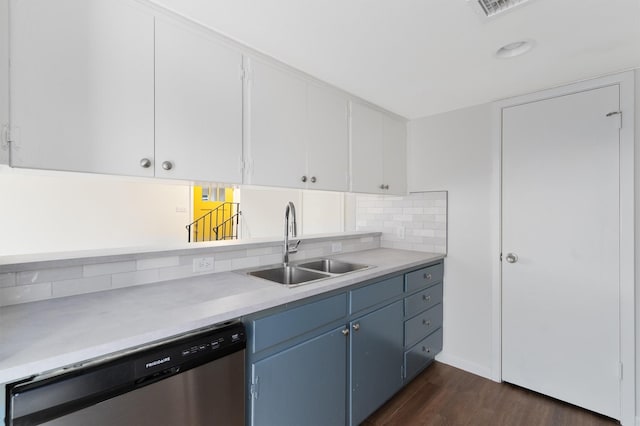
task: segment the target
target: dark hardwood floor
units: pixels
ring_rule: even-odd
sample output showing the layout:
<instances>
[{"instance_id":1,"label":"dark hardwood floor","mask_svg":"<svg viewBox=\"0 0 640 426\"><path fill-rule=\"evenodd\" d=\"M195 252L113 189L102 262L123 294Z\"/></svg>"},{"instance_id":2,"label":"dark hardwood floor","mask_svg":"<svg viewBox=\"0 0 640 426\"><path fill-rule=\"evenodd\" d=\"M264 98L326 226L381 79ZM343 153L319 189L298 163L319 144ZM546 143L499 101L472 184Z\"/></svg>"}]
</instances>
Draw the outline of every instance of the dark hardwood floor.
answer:
<instances>
[{"instance_id":1,"label":"dark hardwood floor","mask_svg":"<svg viewBox=\"0 0 640 426\"><path fill-rule=\"evenodd\" d=\"M503 383L497 383L447 365L435 362L364 422L363 426L384 425L400 425L404 426L421 425L477 425L498 426L503 425L534 426L592 426L619 425L616 421L516 386Z\"/></svg>"}]
</instances>

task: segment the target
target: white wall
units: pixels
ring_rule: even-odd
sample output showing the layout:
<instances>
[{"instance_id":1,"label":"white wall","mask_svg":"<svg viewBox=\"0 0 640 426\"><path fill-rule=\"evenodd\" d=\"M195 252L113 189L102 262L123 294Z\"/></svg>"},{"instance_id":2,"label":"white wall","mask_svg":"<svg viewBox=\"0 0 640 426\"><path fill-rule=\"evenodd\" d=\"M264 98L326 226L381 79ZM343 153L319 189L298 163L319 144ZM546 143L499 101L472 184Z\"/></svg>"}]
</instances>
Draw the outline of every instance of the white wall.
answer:
<instances>
[{"instance_id":1,"label":"white wall","mask_svg":"<svg viewBox=\"0 0 640 426\"><path fill-rule=\"evenodd\" d=\"M8 74L9 69L8 64L9 47L8 32L9 31L0 31L0 132L2 131L2 127L8 123L9 119L9 99L8 95L9 91ZM0 0L0 28L4 29L8 28L8 0ZM0 164L8 164L8 150L2 145L2 136L0 133Z\"/></svg>"},{"instance_id":2,"label":"white wall","mask_svg":"<svg viewBox=\"0 0 640 426\"><path fill-rule=\"evenodd\" d=\"M408 126L408 180L409 192L448 190L448 253L445 261L444 346L441 357L443 361L486 377L491 376L492 324L492 263L498 253L493 253L492 240L495 231L492 227L492 216L495 207L492 203L493 182L491 108L489 104L455 111L411 121Z\"/></svg>"},{"instance_id":3,"label":"white wall","mask_svg":"<svg viewBox=\"0 0 640 426\"><path fill-rule=\"evenodd\" d=\"M635 267L636 273L635 281L636 299L636 417L640 411L640 391L639 387L640 383L640 317L639 313L640 303L640 69L635 71L635 89L636 93L635 100L635 110L636 116L634 121L635 127L635 218L635 247L636 263ZM635 422L640 425L640 419Z\"/></svg>"},{"instance_id":4,"label":"white wall","mask_svg":"<svg viewBox=\"0 0 640 426\"><path fill-rule=\"evenodd\" d=\"M187 236L185 227L190 221L190 188L186 185L172 184L165 181L157 183L146 180L75 173L60 173L12 169L0 165L0 256L103 248L185 243Z\"/></svg>"}]
</instances>

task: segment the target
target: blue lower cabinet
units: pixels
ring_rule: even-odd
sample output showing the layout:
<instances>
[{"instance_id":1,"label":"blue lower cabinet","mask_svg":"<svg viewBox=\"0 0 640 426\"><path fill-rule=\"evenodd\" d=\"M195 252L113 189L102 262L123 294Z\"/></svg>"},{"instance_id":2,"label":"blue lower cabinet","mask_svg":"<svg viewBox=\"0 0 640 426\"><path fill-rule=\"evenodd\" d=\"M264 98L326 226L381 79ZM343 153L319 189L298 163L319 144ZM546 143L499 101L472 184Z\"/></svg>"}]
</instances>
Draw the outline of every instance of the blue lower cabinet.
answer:
<instances>
[{"instance_id":1,"label":"blue lower cabinet","mask_svg":"<svg viewBox=\"0 0 640 426\"><path fill-rule=\"evenodd\" d=\"M251 417L253 425L283 426L316 425L320 426L343 425L346 421L346 383L347 379L346 364L348 339L343 331L347 328L343 326L338 328L252 364L251 404Z\"/></svg>"},{"instance_id":2,"label":"blue lower cabinet","mask_svg":"<svg viewBox=\"0 0 640 426\"><path fill-rule=\"evenodd\" d=\"M402 369L403 365L403 304L400 300L396 302L350 322L350 388L351 392L350 405L350 425L358 425L363 421L401 388L403 381Z\"/></svg>"}]
</instances>

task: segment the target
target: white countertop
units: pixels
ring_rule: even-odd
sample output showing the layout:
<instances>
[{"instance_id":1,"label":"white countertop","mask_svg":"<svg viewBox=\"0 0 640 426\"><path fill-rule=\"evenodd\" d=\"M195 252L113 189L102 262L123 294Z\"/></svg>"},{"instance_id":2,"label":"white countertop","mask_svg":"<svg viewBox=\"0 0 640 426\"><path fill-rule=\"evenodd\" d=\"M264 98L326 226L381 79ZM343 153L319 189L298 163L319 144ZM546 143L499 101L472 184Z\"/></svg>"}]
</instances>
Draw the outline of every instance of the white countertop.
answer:
<instances>
[{"instance_id":1,"label":"white countertop","mask_svg":"<svg viewBox=\"0 0 640 426\"><path fill-rule=\"evenodd\" d=\"M376 266L369 269L331 278L292 288L235 272L227 272L140 286L10 306L0 308L0 383L10 382L25 377L131 348L210 325L309 297L443 258L445 255L392 249L376 249L333 256L333 258Z\"/></svg>"}]
</instances>

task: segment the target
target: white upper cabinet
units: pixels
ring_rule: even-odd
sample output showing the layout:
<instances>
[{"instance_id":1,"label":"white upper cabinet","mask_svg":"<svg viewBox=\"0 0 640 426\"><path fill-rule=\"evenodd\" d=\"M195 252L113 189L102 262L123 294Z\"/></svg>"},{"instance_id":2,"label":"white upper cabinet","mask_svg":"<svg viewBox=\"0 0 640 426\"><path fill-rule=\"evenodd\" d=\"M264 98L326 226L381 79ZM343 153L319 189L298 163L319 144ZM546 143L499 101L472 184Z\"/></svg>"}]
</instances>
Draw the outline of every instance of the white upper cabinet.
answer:
<instances>
[{"instance_id":1,"label":"white upper cabinet","mask_svg":"<svg viewBox=\"0 0 640 426\"><path fill-rule=\"evenodd\" d=\"M407 154L406 149L407 129L406 122L387 115L383 114L382 130L383 134L382 138L383 166L383 180L385 187L385 193L402 195L407 193Z\"/></svg>"},{"instance_id":2,"label":"white upper cabinet","mask_svg":"<svg viewBox=\"0 0 640 426\"><path fill-rule=\"evenodd\" d=\"M309 84L307 90L307 172L308 176L307 188L312 189L319 189L341 191L348 191L348 177L349 161L348 100L344 97L330 89Z\"/></svg>"},{"instance_id":3,"label":"white upper cabinet","mask_svg":"<svg viewBox=\"0 0 640 426\"><path fill-rule=\"evenodd\" d=\"M290 73L253 58L248 60L250 65L249 90L247 113L247 172L244 183L295 188L304 188L307 184L302 180L306 173L306 145L305 141L306 99L306 82Z\"/></svg>"},{"instance_id":4,"label":"white upper cabinet","mask_svg":"<svg viewBox=\"0 0 640 426\"><path fill-rule=\"evenodd\" d=\"M242 54L224 45L205 33L177 22L159 17L156 22L156 70L155 93L156 99L155 146L156 152L155 173L156 177L237 183L242 183Z\"/></svg>"},{"instance_id":5,"label":"white upper cabinet","mask_svg":"<svg viewBox=\"0 0 640 426\"><path fill-rule=\"evenodd\" d=\"M154 146L154 16L137 3L124 0L11 0L11 10L11 123L12 129L11 166L146 176L153 176Z\"/></svg>"},{"instance_id":6,"label":"white upper cabinet","mask_svg":"<svg viewBox=\"0 0 640 426\"><path fill-rule=\"evenodd\" d=\"M406 123L367 106L354 102L351 105L351 191L358 192L401 195L406 193Z\"/></svg>"},{"instance_id":7,"label":"white upper cabinet","mask_svg":"<svg viewBox=\"0 0 640 426\"><path fill-rule=\"evenodd\" d=\"M287 71L252 58L250 62L247 138L246 150L248 167L244 183L273 186L344 191L348 190L348 100L337 91L311 83Z\"/></svg>"}]
</instances>

